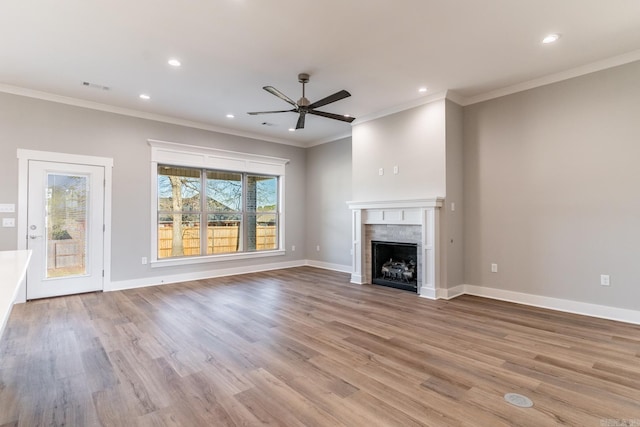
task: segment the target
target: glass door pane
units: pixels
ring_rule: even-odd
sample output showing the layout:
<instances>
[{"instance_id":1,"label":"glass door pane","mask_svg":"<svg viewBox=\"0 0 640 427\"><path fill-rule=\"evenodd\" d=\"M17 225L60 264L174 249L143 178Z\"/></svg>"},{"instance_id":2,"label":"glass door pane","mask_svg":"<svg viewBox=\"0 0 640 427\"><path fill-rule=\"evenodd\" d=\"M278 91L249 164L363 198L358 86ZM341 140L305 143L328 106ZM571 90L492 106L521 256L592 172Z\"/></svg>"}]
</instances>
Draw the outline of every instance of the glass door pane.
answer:
<instances>
[{"instance_id":1,"label":"glass door pane","mask_svg":"<svg viewBox=\"0 0 640 427\"><path fill-rule=\"evenodd\" d=\"M87 209L89 181L88 176L52 173L47 173L46 203L46 278L54 278L83 275L87 274L87 248L88 244L87 233Z\"/></svg>"}]
</instances>

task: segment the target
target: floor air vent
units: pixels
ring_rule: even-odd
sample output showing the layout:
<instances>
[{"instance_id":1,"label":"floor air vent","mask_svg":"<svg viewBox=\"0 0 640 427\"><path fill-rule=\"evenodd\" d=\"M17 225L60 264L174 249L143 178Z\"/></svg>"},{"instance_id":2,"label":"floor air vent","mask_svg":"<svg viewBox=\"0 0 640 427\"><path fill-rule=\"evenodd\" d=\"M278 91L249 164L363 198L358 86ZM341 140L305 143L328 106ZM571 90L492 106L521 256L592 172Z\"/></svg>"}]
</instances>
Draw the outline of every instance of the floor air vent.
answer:
<instances>
[{"instance_id":1,"label":"floor air vent","mask_svg":"<svg viewBox=\"0 0 640 427\"><path fill-rule=\"evenodd\" d=\"M515 406L523 408L529 408L533 406L532 400L525 396L520 394L512 393L508 393L504 395L505 401Z\"/></svg>"}]
</instances>

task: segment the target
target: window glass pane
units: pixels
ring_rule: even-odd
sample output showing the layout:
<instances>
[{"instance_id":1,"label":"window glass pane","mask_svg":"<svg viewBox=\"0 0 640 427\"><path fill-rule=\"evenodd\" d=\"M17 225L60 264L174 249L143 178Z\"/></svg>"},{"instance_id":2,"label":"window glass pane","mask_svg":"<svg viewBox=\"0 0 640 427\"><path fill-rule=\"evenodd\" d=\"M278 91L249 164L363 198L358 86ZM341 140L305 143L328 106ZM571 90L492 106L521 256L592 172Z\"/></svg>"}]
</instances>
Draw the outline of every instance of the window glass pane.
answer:
<instances>
[{"instance_id":1,"label":"window glass pane","mask_svg":"<svg viewBox=\"0 0 640 427\"><path fill-rule=\"evenodd\" d=\"M238 212L242 210L242 175L238 173L234 173L219 171L207 171L207 210L215 212Z\"/></svg>"},{"instance_id":2,"label":"window glass pane","mask_svg":"<svg viewBox=\"0 0 640 427\"><path fill-rule=\"evenodd\" d=\"M247 247L246 251L277 249L278 234L277 223L277 177L248 175L246 181L246 205L247 215L246 219Z\"/></svg>"},{"instance_id":3,"label":"window glass pane","mask_svg":"<svg viewBox=\"0 0 640 427\"><path fill-rule=\"evenodd\" d=\"M200 202L201 184L201 171L197 169L159 165L158 168L158 211L165 211L179 212L188 211L194 211L196 212L201 210Z\"/></svg>"},{"instance_id":4,"label":"window glass pane","mask_svg":"<svg viewBox=\"0 0 640 427\"><path fill-rule=\"evenodd\" d=\"M208 215L207 244L207 254L230 253L241 251L241 222L242 216L239 214L217 214L213 215Z\"/></svg>"},{"instance_id":5,"label":"window glass pane","mask_svg":"<svg viewBox=\"0 0 640 427\"><path fill-rule=\"evenodd\" d=\"M158 217L158 259L171 257L188 256L195 256L200 255L200 214L167 214L161 213Z\"/></svg>"},{"instance_id":6,"label":"window glass pane","mask_svg":"<svg viewBox=\"0 0 640 427\"><path fill-rule=\"evenodd\" d=\"M277 219L277 214L257 213L247 213L247 250L251 251L260 250L268 250L277 249L278 236Z\"/></svg>"},{"instance_id":7,"label":"window glass pane","mask_svg":"<svg viewBox=\"0 0 640 427\"><path fill-rule=\"evenodd\" d=\"M46 198L46 226L47 230L46 241L46 278L82 275L86 274L88 237L86 231L88 214L87 210L88 188L89 184L88 177L84 176L53 174L48 174Z\"/></svg>"},{"instance_id":8,"label":"window glass pane","mask_svg":"<svg viewBox=\"0 0 640 427\"><path fill-rule=\"evenodd\" d=\"M277 205L277 177L255 176L249 175L247 178L247 194L246 199L247 207L247 211L252 212L278 212Z\"/></svg>"}]
</instances>

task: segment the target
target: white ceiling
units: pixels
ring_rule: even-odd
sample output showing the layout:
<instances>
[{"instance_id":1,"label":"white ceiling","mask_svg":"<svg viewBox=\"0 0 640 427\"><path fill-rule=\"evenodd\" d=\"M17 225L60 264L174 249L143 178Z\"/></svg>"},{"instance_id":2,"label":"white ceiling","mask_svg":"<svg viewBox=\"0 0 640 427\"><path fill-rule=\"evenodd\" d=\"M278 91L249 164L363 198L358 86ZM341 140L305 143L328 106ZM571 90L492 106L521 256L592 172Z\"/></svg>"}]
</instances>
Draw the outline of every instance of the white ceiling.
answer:
<instances>
[{"instance_id":1,"label":"white ceiling","mask_svg":"<svg viewBox=\"0 0 640 427\"><path fill-rule=\"evenodd\" d=\"M361 120L405 106L416 105L447 90L455 92L463 104L490 97L509 87L527 87L527 82L553 75L572 75L570 70L590 70L589 64L598 63L601 67L640 59L640 0L206 0L2 0L0 7L0 90L132 114L182 123L194 122L196 126L304 146L350 134L350 124L308 115L305 129L289 133L298 118L294 113L248 116L248 111L289 109L290 105L261 89L270 84L297 101L302 91L296 75L301 72L312 74L306 95L312 102L345 88L353 96L321 108L329 112L353 115ZM542 45L541 39L552 31L563 35L554 45ZM82 86L83 80L110 87L109 92ZM170 57L178 58L184 66L176 69L166 64ZM151 95L149 102L139 99L140 92ZM417 92L422 85L430 88L426 95Z\"/></svg>"}]
</instances>

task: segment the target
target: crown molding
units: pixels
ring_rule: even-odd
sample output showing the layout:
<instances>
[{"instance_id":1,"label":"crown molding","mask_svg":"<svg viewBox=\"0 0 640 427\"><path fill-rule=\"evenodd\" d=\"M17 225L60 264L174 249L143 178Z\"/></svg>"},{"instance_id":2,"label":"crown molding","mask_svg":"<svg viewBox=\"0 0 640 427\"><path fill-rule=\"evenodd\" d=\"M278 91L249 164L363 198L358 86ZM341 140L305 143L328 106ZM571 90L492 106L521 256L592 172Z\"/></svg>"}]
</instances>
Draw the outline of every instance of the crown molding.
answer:
<instances>
[{"instance_id":1,"label":"crown molding","mask_svg":"<svg viewBox=\"0 0 640 427\"><path fill-rule=\"evenodd\" d=\"M640 60L640 49L630 52L531 80L470 97L465 97L451 90L445 90L415 99L406 103L396 105L359 118L350 125L353 126L440 100L447 99L463 107L543 86L630 63ZM293 146L300 148L309 148L352 136L350 132L310 142L299 142L286 139L270 137L248 132L216 126L200 122L191 121L168 116L94 102L0 83L0 92L33 98L117 114L177 125L264 141Z\"/></svg>"},{"instance_id":2,"label":"crown molding","mask_svg":"<svg viewBox=\"0 0 640 427\"><path fill-rule=\"evenodd\" d=\"M351 129L348 133L346 133L315 141L310 142L304 147L309 148L327 143L333 142L342 139L346 138L350 138L352 135Z\"/></svg>"},{"instance_id":3,"label":"crown molding","mask_svg":"<svg viewBox=\"0 0 640 427\"><path fill-rule=\"evenodd\" d=\"M461 99L460 105L466 106L535 88L592 73L619 66L640 60L640 49L631 52L594 62L557 73L552 74L524 82L478 95Z\"/></svg>"},{"instance_id":4,"label":"crown molding","mask_svg":"<svg viewBox=\"0 0 640 427\"><path fill-rule=\"evenodd\" d=\"M214 132L264 141L294 146L301 148L305 148L305 144L285 139L274 138L253 133L236 130L212 125L200 122L186 120L169 116L120 107L45 92L0 83L0 92L69 105L95 110L166 123Z\"/></svg>"},{"instance_id":5,"label":"crown molding","mask_svg":"<svg viewBox=\"0 0 640 427\"><path fill-rule=\"evenodd\" d=\"M401 104L366 115L355 120L352 124L352 126L358 125L364 123L410 109L416 107L447 98L447 91L443 91L432 94Z\"/></svg>"}]
</instances>

